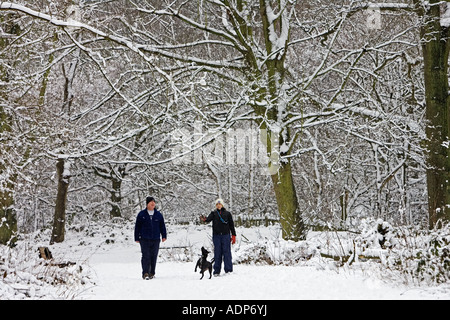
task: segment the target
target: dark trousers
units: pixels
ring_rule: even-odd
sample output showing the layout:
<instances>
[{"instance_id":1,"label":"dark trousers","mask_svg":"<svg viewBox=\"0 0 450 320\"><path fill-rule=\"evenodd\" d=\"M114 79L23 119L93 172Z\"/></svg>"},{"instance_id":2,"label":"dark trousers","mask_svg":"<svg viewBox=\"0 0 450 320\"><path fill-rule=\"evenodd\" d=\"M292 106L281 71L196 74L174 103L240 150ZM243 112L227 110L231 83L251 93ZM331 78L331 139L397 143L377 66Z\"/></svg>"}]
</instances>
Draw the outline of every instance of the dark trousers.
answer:
<instances>
[{"instance_id":1,"label":"dark trousers","mask_svg":"<svg viewBox=\"0 0 450 320\"><path fill-rule=\"evenodd\" d=\"M140 243L142 256L141 260L142 268L142 276L146 273L155 275L156 264L160 245L160 240L156 240L140 239Z\"/></svg>"},{"instance_id":2,"label":"dark trousers","mask_svg":"<svg viewBox=\"0 0 450 320\"><path fill-rule=\"evenodd\" d=\"M220 274L222 261L223 259L224 264L224 268L225 272L232 272L233 270L232 260L231 247L231 238L229 234L227 235L213 235L214 253L214 274Z\"/></svg>"}]
</instances>

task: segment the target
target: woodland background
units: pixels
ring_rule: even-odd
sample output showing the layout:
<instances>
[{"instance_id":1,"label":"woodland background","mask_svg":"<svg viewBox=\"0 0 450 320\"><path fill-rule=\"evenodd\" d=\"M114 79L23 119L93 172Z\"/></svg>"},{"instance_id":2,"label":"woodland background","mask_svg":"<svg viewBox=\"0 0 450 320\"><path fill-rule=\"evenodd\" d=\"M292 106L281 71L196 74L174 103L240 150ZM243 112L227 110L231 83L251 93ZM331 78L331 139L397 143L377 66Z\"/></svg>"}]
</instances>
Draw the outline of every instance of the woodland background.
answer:
<instances>
[{"instance_id":1,"label":"woodland background","mask_svg":"<svg viewBox=\"0 0 450 320\"><path fill-rule=\"evenodd\" d=\"M382 219L394 225L415 225L427 229L449 219L448 173L448 28L450 24L450 10L446 1L396 0L371 2L355 0L276 0L94 0L90 1L35 0L0 2L0 243L13 244L18 235L52 227L52 241L64 242L64 227L74 221L88 224L91 220L120 218L131 219L143 208L147 194L155 197L167 220L178 223L197 220L198 215L210 212L215 197L223 197L237 221L281 222L285 239L301 240L306 230L326 228L356 230L363 219ZM252 143L237 136L233 143L245 147L245 161L224 161L228 155L215 141L230 132L264 132L269 174L264 174L264 165L251 161Z\"/></svg>"}]
</instances>

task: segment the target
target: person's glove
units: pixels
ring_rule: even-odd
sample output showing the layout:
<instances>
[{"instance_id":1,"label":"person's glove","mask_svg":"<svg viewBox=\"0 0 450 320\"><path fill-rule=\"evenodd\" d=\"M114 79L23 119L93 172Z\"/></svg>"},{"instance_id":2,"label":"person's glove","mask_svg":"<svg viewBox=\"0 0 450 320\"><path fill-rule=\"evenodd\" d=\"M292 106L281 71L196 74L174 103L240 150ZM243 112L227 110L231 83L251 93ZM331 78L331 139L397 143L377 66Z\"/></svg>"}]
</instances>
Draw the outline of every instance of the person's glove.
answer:
<instances>
[{"instance_id":1,"label":"person's glove","mask_svg":"<svg viewBox=\"0 0 450 320\"><path fill-rule=\"evenodd\" d=\"M231 239L231 243L234 244L236 243L236 236L234 235L232 235Z\"/></svg>"}]
</instances>

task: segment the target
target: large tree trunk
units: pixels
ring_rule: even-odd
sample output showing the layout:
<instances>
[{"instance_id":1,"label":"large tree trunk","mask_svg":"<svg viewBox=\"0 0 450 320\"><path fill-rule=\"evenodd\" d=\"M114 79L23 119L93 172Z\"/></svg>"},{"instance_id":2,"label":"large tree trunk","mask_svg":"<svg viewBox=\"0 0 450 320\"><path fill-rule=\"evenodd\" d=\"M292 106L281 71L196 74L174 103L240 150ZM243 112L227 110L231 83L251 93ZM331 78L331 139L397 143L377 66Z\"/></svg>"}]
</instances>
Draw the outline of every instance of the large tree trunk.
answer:
<instances>
[{"instance_id":1,"label":"large tree trunk","mask_svg":"<svg viewBox=\"0 0 450 320\"><path fill-rule=\"evenodd\" d=\"M290 107L283 88L285 84L285 62L290 31L289 18L289 9L286 2L282 1L278 3L280 12L278 18L274 17L270 1L260 0L260 8L267 59L265 63L267 69L262 68L257 70L266 72L265 77L262 73L257 76L266 79L266 89L259 88L259 96L265 96L268 107L261 111L259 107L254 108L256 113L266 118L264 125L259 123L260 127L268 130L267 141L267 150L269 158L269 171L271 175L279 213L283 239L297 241L303 240L307 237L302 219L295 188L290 160L282 157L288 155L289 150L281 150L291 143L290 128L284 125ZM249 66L252 60L248 60Z\"/></svg>"},{"instance_id":2,"label":"large tree trunk","mask_svg":"<svg viewBox=\"0 0 450 320\"><path fill-rule=\"evenodd\" d=\"M279 165L278 172L272 175L271 176L277 201L278 209L280 216L280 221L282 228L282 235L283 239L296 241L305 240L306 236L304 226L298 206L298 201L292 175L291 166L290 162Z\"/></svg>"},{"instance_id":3,"label":"large tree trunk","mask_svg":"<svg viewBox=\"0 0 450 320\"><path fill-rule=\"evenodd\" d=\"M13 193L15 181L15 176L11 176L8 172L7 167L8 163L0 160L0 174L2 181L0 181L0 244L13 246L16 240L15 235L17 231L17 221L15 213L13 209L14 200ZM10 125L10 120L0 105L0 138L2 133L9 134L11 130ZM0 144L0 153L8 153L9 146ZM7 137L6 141L8 141Z\"/></svg>"},{"instance_id":4,"label":"large tree trunk","mask_svg":"<svg viewBox=\"0 0 450 320\"><path fill-rule=\"evenodd\" d=\"M441 26L440 17L440 6L436 4L439 0L433 0L429 2L432 4L426 12L423 12L425 18L425 22L421 30L423 54L424 60L424 77L426 100L426 117L428 122L426 127L427 143L427 178L429 221L430 228L434 228L439 221L446 222L450 221L450 199L449 186L450 172L448 136L449 130L449 97L448 93L449 87L448 83L449 31L447 27Z\"/></svg>"},{"instance_id":5,"label":"large tree trunk","mask_svg":"<svg viewBox=\"0 0 450 320\"><path fill-rule=\"evenodd\" d=\"M7 156L0 160L0 175L1 179L0 184L0 244L14 246L16 241L17 225L17 219L13 208L14 200L14 192L16 177L12 170L7 169L12 164L8 163ZM10 146L9 139L12 129L12 120L4 109L4 107L0 105L0 155L8 155ZM19 26L15 23L13 18L15 14L6 14L0 21L2 30L4 34L9 34L13 37L19 35L21 31ZM0 67L0 79L2 83L7 83L9 70L1 64ZM6 36L0 37L0 50L5 51L10 41ZM3 85L0 85L0 103L8 100L7 90L4 90ZM5 137L1 136L5 133ZM6 140L6 143L1 142Z\"/></svg>"},{"instance_id":6,"label":"large tree trunk","mask_svg":"<svg viewBox=\"0 0 450 320\"><path fill-rule=\"evenodd\" d=\"M53 225L52 234L50 244L63 242L65 237L66 206L67 196L69 184L70 173L66 165L66 161L63 159L58 159L57 165L58 187L55 209Z\"/></svg>"},{"instance_id":7,"label":"large tree trunk","mask_svg":"<svg viewBox=\"0 0 450 320\"><path fill-rule=\"evenodd\" d=\"M282 231L282 237L286 240L298 241L306 239L306 231L299 208L298 200L295 187L290 160L284 157L288 154L288 150L283 150L282 145L290 139L289 134L277 131L271 131L264 128L261 135L262 142L266 145L269 162L268 165L268 171L271 177L275 193Z\"/></svg>"}]
</instances>

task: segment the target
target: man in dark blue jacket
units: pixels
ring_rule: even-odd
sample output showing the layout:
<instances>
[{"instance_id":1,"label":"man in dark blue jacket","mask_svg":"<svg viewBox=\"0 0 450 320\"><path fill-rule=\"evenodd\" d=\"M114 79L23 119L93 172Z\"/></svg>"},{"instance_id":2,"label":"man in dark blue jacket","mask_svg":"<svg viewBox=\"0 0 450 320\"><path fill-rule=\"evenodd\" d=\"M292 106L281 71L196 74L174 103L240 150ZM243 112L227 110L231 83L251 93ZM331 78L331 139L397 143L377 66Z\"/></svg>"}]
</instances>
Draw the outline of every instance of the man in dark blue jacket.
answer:
<instances>
[{"instance_id":1,"label":"man in dark blue jacket","mask_svg":"<svg viewBox=\"0 0 450 320\"><path fill-rule=\"evenodd\" d=\"M156 264L161 238L163 242L167 240L167 233L163 216L155 207L155 199L152 197L147 197L146 200L147 208L138 213L135 226L135 241L140 244L142 256L141 262L142 266L142 277L146 280L152 279L155 275Z\"/></svg>"}]
</instances>

